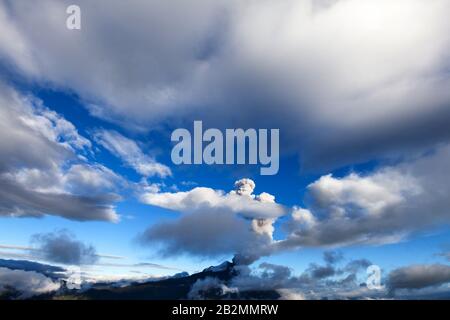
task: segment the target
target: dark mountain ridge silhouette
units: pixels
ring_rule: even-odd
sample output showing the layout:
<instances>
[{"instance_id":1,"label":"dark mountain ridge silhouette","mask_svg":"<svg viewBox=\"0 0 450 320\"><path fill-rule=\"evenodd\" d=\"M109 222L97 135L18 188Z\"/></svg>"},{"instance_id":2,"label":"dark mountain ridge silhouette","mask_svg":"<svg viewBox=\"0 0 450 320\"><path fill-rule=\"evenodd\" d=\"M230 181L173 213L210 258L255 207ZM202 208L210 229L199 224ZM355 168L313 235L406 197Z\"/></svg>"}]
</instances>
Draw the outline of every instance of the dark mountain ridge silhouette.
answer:
<instances>
[{"instance_id":1,"label":"dark mountain ridge silhouette","mask_svg":"<svg viewBox=\"0 0 450 320\"><path fill-rule=\"evenodd\" d=\"M83 292L71 291L54 298L64 299L66 298L96 300L177 300L188 299L193 285L199 280L210 278L217 278L227 285L238 273L234 263L226 261L220 265L207 268L200 272L191 275L181 274L170 278L142 283L133 283L129 285L121 287L115 287L110 285L102 284L95 285ZM265 291L257 291L235 292L223 294L221 288L211 288L201 294L204 299L279 299L279 294L275 291L271 290Z\"/></svg>"}]
</instances>

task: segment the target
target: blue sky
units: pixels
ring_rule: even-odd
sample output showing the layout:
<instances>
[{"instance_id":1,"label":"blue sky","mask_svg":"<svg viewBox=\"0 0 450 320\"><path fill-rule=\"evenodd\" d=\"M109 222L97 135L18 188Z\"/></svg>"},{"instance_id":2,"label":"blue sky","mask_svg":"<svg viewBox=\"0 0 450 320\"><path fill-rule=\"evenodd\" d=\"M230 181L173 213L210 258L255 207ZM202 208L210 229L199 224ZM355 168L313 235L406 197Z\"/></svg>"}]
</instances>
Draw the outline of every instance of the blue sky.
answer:
<instances>
[{"instance_id":1,"label":"blue sky","mask_svg":"<svg viewBox=\"0 0 450 320\"><path fill-rule=\"evenodd\" d=\"M400 270L407 276L411 266L448 265L450 247L449 208L450 106L449 81L448 1L426 2L419 0L393 2L364 0L235 2L222 1L133 3L128 8L116 0L98 7L86 1L76 1L82 11L81 31L66 28L68 2L43 1L35 15L31 3L0 1L0 26L5 33L0 39L0 132L4 138L0 145L0 234L0 257L10 258L17 254L38 261L65 265L82 264L97 275L136 276L136 271L148 276L170 275L183 270L191 273L239 256L255 269L263 262L289 267L298 275L324 263L324 252L342 252L346 262L365 259L381 267L387 280L391 271ZM277 175L260 175L260 165L173 165L171 158L171 132L180 127L191 131L195 120L203 121L204 128L280 129L280 166ZM59 241L82 252L75 260L50 250ZM180 13L188 21L182 29L178 23ZM159 266L143 267L138 263L153 263ZM358 269L362 281L366 270Z\"/></svg>"}]
</instances>

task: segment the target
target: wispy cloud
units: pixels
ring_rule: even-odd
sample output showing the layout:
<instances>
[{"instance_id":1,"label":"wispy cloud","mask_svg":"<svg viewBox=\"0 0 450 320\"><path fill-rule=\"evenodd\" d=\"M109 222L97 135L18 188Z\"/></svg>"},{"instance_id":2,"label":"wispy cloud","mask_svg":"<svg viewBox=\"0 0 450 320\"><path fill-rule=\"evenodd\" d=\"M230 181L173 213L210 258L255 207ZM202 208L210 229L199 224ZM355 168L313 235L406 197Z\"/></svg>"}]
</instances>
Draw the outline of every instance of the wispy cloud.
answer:
<instances>
[{"instance_id":1,"label":"wispy cloud","mask_svg":"<svg viewBox=\"0 0 450 320\"><path fill-rule=\"evenodd\" d=\"M155 161L155 159L145 154L137 144L136 142L125 137L116 131L99 130L94 133L96 141L114 155L122 159L126 165L132 168L137 172L145 177L158 176L163 178L171 175L172 173L169 167L166 166Z\"/></svg>"}]
</instances>

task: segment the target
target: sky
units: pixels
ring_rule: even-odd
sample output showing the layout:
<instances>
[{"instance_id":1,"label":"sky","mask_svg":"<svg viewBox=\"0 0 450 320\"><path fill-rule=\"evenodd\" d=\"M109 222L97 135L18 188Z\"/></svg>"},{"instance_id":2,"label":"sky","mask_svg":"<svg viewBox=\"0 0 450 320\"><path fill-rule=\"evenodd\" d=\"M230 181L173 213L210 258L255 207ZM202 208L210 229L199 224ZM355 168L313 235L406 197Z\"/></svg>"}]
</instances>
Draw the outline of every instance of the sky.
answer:
<instances>
[{"instance_id":1,"label":"sky","mask_svg":"<svg viewBox=\"0 0 450 320\"><path fill-rule=\"evenodd\" d=\"M67 267L79 266L91 279L144 279L171 275L184 271L192 273L233 258L246 271L235 283L242 290L260 282L293 298L342 297L377 297L397 290L401 295L449 292L450 260L450 72L449 4L448 0L391 0L137 1L15 1L1 0L0 9L0 259L21 259ZM260 175L261 165L239 165L173 164L171 133L179 127L192 132L195 120L202 121L204 128L231 129L279 129L279 171L274 175ZM369 264L380 266L387 289L381 292L361 291ZM66 7L75 4L80 8L80 29L68 29ZM333 281L331 294L324 289L324 281ZM0 292L2 276L11 270L0 267ZM321 276L324 267L331 273Z\"/></svg>"}]
</instances>

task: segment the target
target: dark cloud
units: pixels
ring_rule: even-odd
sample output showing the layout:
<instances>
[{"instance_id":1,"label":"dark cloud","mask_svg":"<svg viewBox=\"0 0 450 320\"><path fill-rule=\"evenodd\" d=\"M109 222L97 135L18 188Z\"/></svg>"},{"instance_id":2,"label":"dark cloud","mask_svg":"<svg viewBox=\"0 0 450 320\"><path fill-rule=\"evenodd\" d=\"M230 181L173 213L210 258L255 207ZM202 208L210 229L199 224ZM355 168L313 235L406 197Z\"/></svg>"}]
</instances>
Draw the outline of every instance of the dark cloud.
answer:
<instances>
[{"instance_id":1,"label":"dark cloud","mask_svg":"<svg viewBox=\"0 0 450 320\"><path fill-rule=\"evenodd\" d=\"M330 264L334 264L342 260L343 259L343 255L341 252L337 251L325 251L323 254L323 258L326 263Z\"/></svg>"},{"instance_id":2,"label":"dark cloud","mask_svg":"<svg viewBox=\"0 0 450 320\"><path fill-rule=\"evenodd\" d=\"M165 252L174 254L182 252L201 256L204 249L205 255L220 254L235 254L240 264L248 264L262 256L282 251L308 247L344 246L355 244L378 244L395 243L415 233L450 221L449 209L450 203L446 194L450 193L450 186L446 177L439 173L449 171L450 145L443 145L431 152L394 165L381 167L368 174L352 173L343 177L323 176L308 186L305 198L306 208L293 207L290 218L282 221L281 226L287 233L287 237L274 242L272 238L276 216L271 209L281 207L274 203L260 203L250 197L224 194L209 188L197 188L188 192L170 193L151 193L145 195L148 203L184 212L179 220L155 225L148 229L144 236L150 244L153 241L162 243L166 248ZM245 218L265 215L272 218L261 224L264 228L254 228L252 222L253 234L239 213L246 210L242 207L259 209L247 214ZM339 253L324 253L327 263L332 264L339 260ZM227 236L234 233L234 240Z\"/></svg>"},{"instance_id":3,"label":"dark cloud","mask_svg":"<svg viewBox=\"0 0 450 320\"><path fill-rule=\"evenodd\" d=\"M317 170L362 160L409 153L450 139L448 105L450 100L448 75L450 43L447 36L449 3L445 0L429 2L412 0L405 15L405 2L379 1L376 8L371 0L339 0L265 1L261 3L226 1L168 1L138 2L125 6L122 1L101 1L102 5L94 5L89 1L77 1L82 9L90 13L83 16L83 24L91 31L68 35L64 28L66 8L71 1L43 1L39 11L33 10L33 4L20 1L1 6L2 28L15 41L4 40L0 49L2 59L15 66L29 78L48 81L57 87L73 90L86 101L92 114L121 124L126 127L145 129L156 123L166 121L178 124L196 118L206 120L215 127L231 123L239 127L270 127L283 128L282 152L299 152L304 166ZM375 10L383 23L374 29L372 23ZM177 28L181 14L190 23ZM345 23L355 15L361 17L350 25ZM132 56L126 48L133 48Z\"/></svg>"},{"instance_id":4,"label":"dark cloud","mask_svg":"<svg viewBox=\"0 0 450 320\"><path fill-rule=\"evenodd\" d=\"M314 263L310 264L302 276L306 279L306 278L310 278L312 281L321 280L337 276L348 275L343 279L330 281L344 284L356 280L356 275L358 272L366 270L368 266L372 264L369 260L365 259L361 259L351 260L344 265L339 265L344 261L344 256L342 252L336 251L325 251L323 254L323 259L326 265L322 265Z\"/></svg>"},{"instance_id":5,"label":"dark cloud","mask_svg":"<svg viewBox=\"0 0 450 320\"><path fill-rule=\"evenodd\" d=\"M376 244L395 243L412 234L450 221L449 209L450 203L446 194L450 193L450 186L446 177L440 172L449 172L450 146L444 145L432 152L395 165L382 167L369 174L361 175L353 173L340 178L329 175L323 176L307 187L306 202L306 209L294 207L290 219L285 219L281 225L287 232L288 236L278 241L271 241L267 236L265 241L254 244L255 236L247 232L245 223L229 216L223 206L209 205L206 210L190 216L183 215L179 221L155 226L150 229L147 236L155 235L152 240L162 239L173 243L174 252L182 251L181 246L190 247L184 251L201 255L203 243L207 243L205 251L211 254L212 246L217 246L217 253L240 254L240 258L250 257L249 261L266 254L305 247L344 246L354 244ZM202 198L207 203L211 203L215 192L209 189L208 196L200 197L196 194L195 201L182 202L184 211L199 209L197 204ZM173 198L175 209L184 193L179 194L161 194L157 200L161 202L165 198ZM236 240L231 240L226 237L234 228ZM217 230L219 242L214 241L211 230ZM339 258L327 253L325 259L332 261ZM273 233L273 225L269 223L269 231ZM204 237L202 241L203 232L195 233L195 229L204 231ZM242 237L243 241L237 241L238 237ZM217 220L212 216L218 214ZM236 250L231 251L234 245Z\"/></svg>"},{"instance_id":6,"label":"dark cloud","mask_svg":"<svg viewBox=\"0 0 450 320\"><path fill-rule=\"evenodd\" d=\"M58 279L64 276L66 269L56 266L49 265L31 261L25 260L12 260L0 259L0 268L7 268L11 270L33 271L44 275L50 278L54 279Z\"/></svg>"},{"instance_id":7,"label":"dark cloud","mask_svg":"<svg viewBox=\"0 0 450 320\"><path fill-rule=\"evenodd\" d=\"M336 273L336 269L332 266L329 265L325 266L321 266L314 264L313 263L308 271L311 275L313 279L322 279L330 277L335 275Z\"/></svg>"},{"instance_id":8,"label":"dark cloud","mask_svg":"<svg viewBox=\"0 0 450 320\"><path fill-rule=\"evenodd\" d=\"M278 282L290 277L291 277L292 273L291 269L285 266L264 262L259 265L259 268L263 270L262 274L261 272L261 277L265 279L269 279L272 281Z\"/></svg>"},{"instance_id":9,"label":"dark cloud","mask_svg":"<svg viewBox=\"0 0 450 320\"><path fill-rule=\"evenodd\" d=\"M96 250L92 245L88 245L78 240L66 230L61 230L60 232L37 234L32 237L33 251L42 259L51 262L72 265L87 265L96 263L99 257L97 254Z\"/></svg>"},{"instance_id":10,"label":"dark cloud","mask_svg":"<svg viewBox=\"0 0 450 320\"><path fill-rule=\"evenodd\" d=\"M12 217L20 216L39 217L46 215L56 215L64 217L68 219L81 221L102 220L116 221L117 217L112 202L119 200L118 196L111 194L102 194L95 196L80 196L69 194L63 194L52 192L43 192L31 190L20 184L14 181L0 177L0 215Z\"/></svg>"},{"instance_id":11,"label":"dark cloud","mask_svg":"<svg viewBox=\"0 0 450 320\"><path fill-rule=\"evenodd\" d=\"M432 264L428 265L414 265L396 269L390 272L388 278L388 285L391 291L402 289L423 289L429 287L442 285L450 282L450 266L439 264Z\"/></svg>"},{"instance_id":12,"label":"dark cloud","mask_svg":"<svg viewBox=\"0 0 450 320\"><path fill-rule=\"evenodd\" d=\"M226 254L232 254L236 252L242 252L242 256L254 256L249 248L253 248L254 252L260 250L261 244L265 242L264 237L262 240L257 234L250 232L248 222L228 212L216 212L206 211L184 215L175 221L164 222L158 223L148 228L140 237L141 243L152 246L161 245L161 254L168 256L183 254L188 254L200 256L207 256L211 257Z\"/></svg>"},{"instance_id":13,"label":"dark cloud","mask_svg":"<svg viewBox=\"0 0 450 320\"><path fill-rule=\"evenodd\" d=\"M248 264L258 259L260 256L270 254L272 248L274 225L276 218L284 214L285 208L275 202L275 197L264 192L259 195L253 194L255 183L249 179L240 179L235 184L235 189L227 193L209 188L195 188L187 192L163 193L147 192L140 199L146 203L180 212L180 217L174 221L157 223L148 228L140 237L141 243L148 245L160 245L162 255L168 255L187 254L210 257L227 254L235 254L234 262L238 264Z\"/></svg>"},{"instance_id":14,"label":"dark cloud","mask_svg":"<svg viewBox=\"0 0 450 320\"><path fill-rule=\"evenodd\" d=\"M367 259L356 259L358 260L353 260L348 263L344 268L344 270L350 272L355 273L359 271L360 270L365 270L370 266L372 265L371 261L370 261Z\"/></svg>"},{"instance_id":15,"label":"dark cloud","mask_svg":"<svg viewBox=\"0 0 450 320\"><path fill-rule=\"evenodd\" d=\"M368 290L364 285L363 287L359 284L364 281L366 276L365 270L365 266L372 263L365 259L351 260L344 264L340 264L344 259L342 256L338 263L337 261L332 265L327 262L323 265L315 263L311 263L300 275L295 275L289 267L265 262L255 268L247 265L236 265L234 268L237 275L228 281L224 281L214 278L208 280L197 284L192 288L193 294L198 297L201 290L212 290L215 288L225 296L229 293L242 293L248 291L273 290L278 292L282 296L297 299L338 299L357 298L361 299L371 297L382 297L386 295L386 291ZM328 259L329 253L323 258Z\"/></svg>"}]
</instances>

